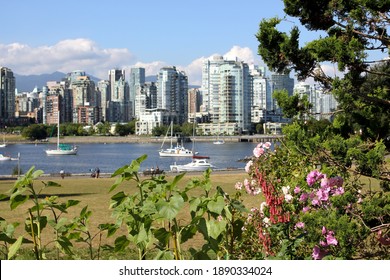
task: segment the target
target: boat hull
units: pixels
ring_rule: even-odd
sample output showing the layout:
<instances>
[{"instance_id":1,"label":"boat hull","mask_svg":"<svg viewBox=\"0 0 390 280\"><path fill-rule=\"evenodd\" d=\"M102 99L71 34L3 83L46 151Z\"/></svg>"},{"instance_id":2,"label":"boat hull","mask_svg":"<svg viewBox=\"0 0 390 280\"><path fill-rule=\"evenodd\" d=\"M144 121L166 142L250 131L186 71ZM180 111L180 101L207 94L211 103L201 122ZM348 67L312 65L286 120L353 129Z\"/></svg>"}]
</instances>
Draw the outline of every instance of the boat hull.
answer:
<instances>
[{"instance_id":1,"label":"boat hull","mask_svg":"<svg viewBox=\"0 0 390 280\"><path fill-rule=\"evenodd\" d=\"M46 150L46 154L49 155L75 155L77 154L77 150Z\"/></svg>"},{"instance_id":2,"label":"boat hull","mask_svg":"<svg viewBox=\"0 0 390 280\"><path fill-rule=\"evenodd\" d=\"M0 161L6 161L11 160L11 157L2 155L0 153Z\"/></svg>"}]
</instances>

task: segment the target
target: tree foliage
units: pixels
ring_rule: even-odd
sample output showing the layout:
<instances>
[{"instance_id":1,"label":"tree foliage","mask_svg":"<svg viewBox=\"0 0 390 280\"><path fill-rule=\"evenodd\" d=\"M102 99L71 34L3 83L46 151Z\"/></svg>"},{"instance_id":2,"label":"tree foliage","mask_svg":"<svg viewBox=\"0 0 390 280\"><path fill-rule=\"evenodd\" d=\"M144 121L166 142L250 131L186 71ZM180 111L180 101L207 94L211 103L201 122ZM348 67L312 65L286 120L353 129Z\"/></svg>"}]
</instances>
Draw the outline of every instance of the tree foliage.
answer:
<instances>
[{"instance_id":1,"label":"tree foliage","mask_svg":"<svg viewBox=\"0 0 390 280\"><path fill-rule=\"evenodd\" d=\"M258 52L271 70L281 73L295 71L299 80L311 78L320 83L325 91L334 94L339 103L340 109L346 113L340 120L347 134L358 128L364 130L364 137L371 140L381 139L390 133L388 126L390 104L388 84L390 80L389 62L380 59L369 61L373 53L387 52L390 44L390 39L387 28L390 22L389 10L390 6L390 1L362 0L324 0L318 1L284 0L285 8L284 10L288 16L296 17L307 30L316 32L322 35L317 39L300 46L300 29L294 25L289 34L280 31L276 28L283 20L279 18L265 19L261 21L257 37L259 44ZM335 65L340 72L344 73L344 77L338 77L326 72L322 66L329 63ZM367 130L369 123L373 125Z\"/></svg>"}]
</instances>

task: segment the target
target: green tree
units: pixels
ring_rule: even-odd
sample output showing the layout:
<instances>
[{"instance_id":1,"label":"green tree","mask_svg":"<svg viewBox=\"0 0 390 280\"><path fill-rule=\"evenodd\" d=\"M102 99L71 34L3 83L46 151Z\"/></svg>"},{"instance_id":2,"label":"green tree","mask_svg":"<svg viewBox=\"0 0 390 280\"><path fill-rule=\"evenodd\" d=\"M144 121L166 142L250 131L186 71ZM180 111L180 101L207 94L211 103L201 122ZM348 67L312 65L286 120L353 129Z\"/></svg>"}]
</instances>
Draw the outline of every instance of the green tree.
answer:
<instances>
[{"instance_id":1,"label":"green tree","mask_svg":"<svg viewBox=\"0 0 390 280\"><path fill-rule=\"evenodd\" d=\"M38 140L47 138L48 134L47 135L46 127L43 125L33 124L23 129L22 134L22 136L28 139L33 140Z\"/></svg>"},{"instance_id":2,"label":"green tree","mask_svg":"<svg viewBox=\"0 0 390 280\"><path fill-rule=\"evenodd\" d=\"M345 1L341 0L324 0L318 1L284 0L286 14L297 18L306 29L320 34L318 39L312 41L303 46L300 45L300 31L298 27L294 26L289 34L278 30L277 25L281 23L282 19L276 18L262 20L257 37L259 44L259 53L270 69L284 74L294 69L299 79L313 78L323 86L324 90L335 95L340 105L340 109L352 116L356 114L353 119L354 125L365 128L376 112L383 112L384 117L375 126L371 126L369 131L364 135L372 140L378 139L389 132L387 127L379 125L389 119L390 103L387 83L375 83L374 81L388 81L390 77L388 70L387 61L383 66L375 67L381 60L369 61L369 54L373 52L387 51L390 44L390 39L387 29L389 22L388 11L390 7L390 1L360 0ZM345 73L342 78L327 73L322 67L326 64L333 64L339 71ZM354 128L352 124L345 124L344 128L352 131ZM374 106L376 110L366 110L366 106ZM345 121L349 117L344 117Z\"/></svg>"}]
</instances>

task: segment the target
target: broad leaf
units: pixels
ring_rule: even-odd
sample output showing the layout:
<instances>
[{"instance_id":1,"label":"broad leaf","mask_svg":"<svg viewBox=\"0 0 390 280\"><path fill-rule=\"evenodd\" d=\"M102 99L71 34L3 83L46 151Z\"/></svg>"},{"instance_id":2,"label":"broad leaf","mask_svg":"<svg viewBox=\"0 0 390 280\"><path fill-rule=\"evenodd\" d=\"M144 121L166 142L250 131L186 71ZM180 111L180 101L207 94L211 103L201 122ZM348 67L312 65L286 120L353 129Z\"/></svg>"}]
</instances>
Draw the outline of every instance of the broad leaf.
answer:
<instances>
[{"instance_id":1,"label":"broad leaf","mask_svg":"<svg viewBox=\"0 0 390 280\"><path fill-rule=\"evenodd\" d=\"M216 200L212 200L208 202L207 206L208 210L212 212L217 214L221 214L225 206L225 202L223 197L222 196L218 196Z\"/></svg>"},{"instance_id":2,"label":"broad leaf","mask_svg":"<svg viewBox=\"0 0 390 280\"><path fill-rule=\"evenodd\" d=\"M171 197L169 202L161 200L156 205L159 212L159 215L163 218L170 220L174 219L182 208L184 204L184 200L183 199L180 195L177 194Z\"/></svg>"},{"instance_id":3,"label":"broad leaf","mask_svg":"<svg viewBox=\"0 0 390 280\"><path fill-rule=\"evenodd\" d=\"M19 249L21 245L23 240L23 236L20 236L16 241L16 242L11 245L8 252L8 256L7 257L9 261L15 254L16 254Z\"/></svg>"}]
</instances>

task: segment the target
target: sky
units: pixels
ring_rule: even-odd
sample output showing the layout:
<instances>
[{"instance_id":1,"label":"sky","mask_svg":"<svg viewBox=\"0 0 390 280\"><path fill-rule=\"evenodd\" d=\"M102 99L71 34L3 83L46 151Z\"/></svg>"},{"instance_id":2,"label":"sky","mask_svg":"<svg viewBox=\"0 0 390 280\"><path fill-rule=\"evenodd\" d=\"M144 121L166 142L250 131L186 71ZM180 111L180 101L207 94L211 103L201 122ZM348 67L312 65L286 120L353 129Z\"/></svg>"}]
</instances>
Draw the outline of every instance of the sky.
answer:
<instances>
[{"instance_id":1,"label":"sky","mask_svg":"<svg viewBox=\"0 0 390 280\"><path fill-rule=\"evenodd\" d=\"M201 85L202 61L215 55L221 55L228 59L238 59L250 64L265 66L257 52L258 42L255 36L258 31L260 21L265 18L284 17L283 0L244 0L240 1L220 0L168 0L164 1L142 0L124 0L106 1L70 0L64 1L38 0L32 1L14 0L1 3L0 54L0 66L8 67L15 73L21 75L46 74L58 71L66 73L76 70L82 70L101 79L108 79L108 70L113 69L125 69L128 74L131 67L145 67L147 76L156 75L161 67L174 66L188 75L190 85ZM288 31L294 26L293 19L283 21L282 30ZM303 40L314 38L319 35L302 33Z\"/></svg>"}]
</instances>

